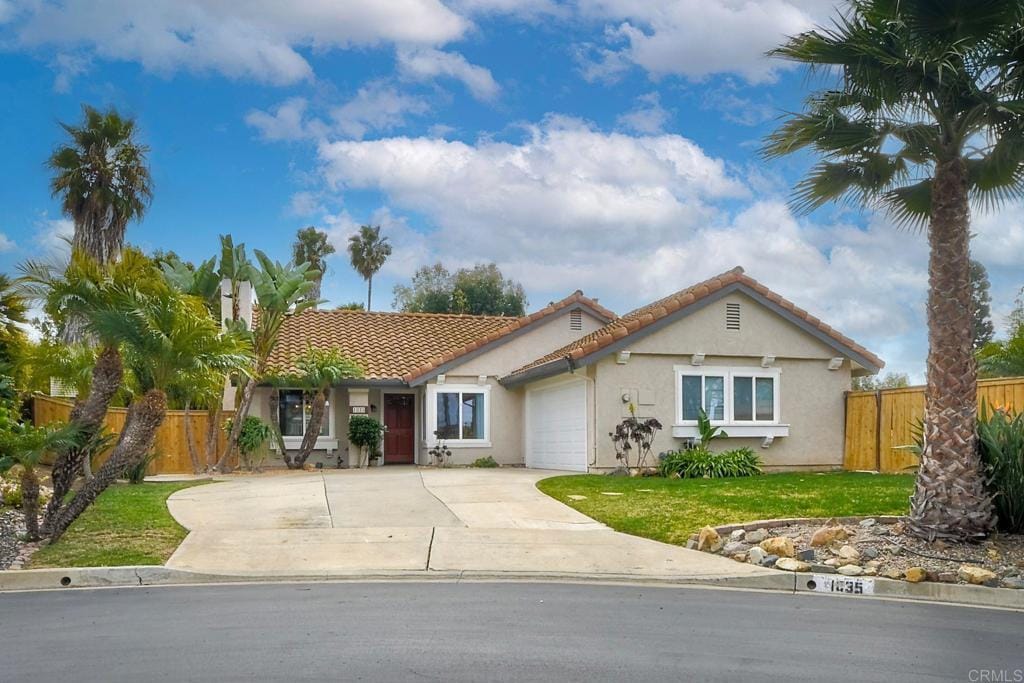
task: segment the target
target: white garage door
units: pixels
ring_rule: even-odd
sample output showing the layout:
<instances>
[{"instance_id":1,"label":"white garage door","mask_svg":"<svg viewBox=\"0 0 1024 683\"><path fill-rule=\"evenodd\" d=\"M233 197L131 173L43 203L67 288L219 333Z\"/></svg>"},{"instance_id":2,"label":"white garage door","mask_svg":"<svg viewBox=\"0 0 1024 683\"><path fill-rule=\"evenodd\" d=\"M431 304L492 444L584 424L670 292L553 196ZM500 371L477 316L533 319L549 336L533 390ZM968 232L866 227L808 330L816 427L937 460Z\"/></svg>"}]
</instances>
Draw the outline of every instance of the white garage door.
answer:
<instances>
[{"instance_id":1,"label":"white garage door","mask_svg":"<svg viewBox=\"0 0 1024 683\"><path fill-rule=\"evenodd\" d=\"M529 391L526 399L527 405L526 466L533 468L566 470L587 472L587 459L586 382L579 381L548 388Z\"/></svg>"}]
</instances>

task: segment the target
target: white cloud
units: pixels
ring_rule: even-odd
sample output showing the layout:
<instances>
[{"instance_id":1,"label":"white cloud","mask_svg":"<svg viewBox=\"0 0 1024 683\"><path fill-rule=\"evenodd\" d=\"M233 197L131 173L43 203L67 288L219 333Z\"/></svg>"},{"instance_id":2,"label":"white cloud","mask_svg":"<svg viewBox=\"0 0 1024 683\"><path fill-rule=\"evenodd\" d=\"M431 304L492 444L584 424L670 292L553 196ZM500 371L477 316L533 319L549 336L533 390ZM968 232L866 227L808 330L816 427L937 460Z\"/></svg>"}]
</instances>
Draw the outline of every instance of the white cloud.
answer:
<instances>
[{"instance_id":1,"label":"white cloud","mask_svg":"<svg viewBox=\"0 0 1024 683\"><path fill-rule=\"evenodd\" d=\"M450 0L449 5L458 10L467 14L484 15L508 15L527 20L534 20L544 17L567 17L570 13L570 9L567 5L559 3L555 0Z\"/></svg>"},{"instance_id":2,"label":"white cloud","mask_svg":"<svg viewBox=\"0 0 1024 683\"><path fill-rule=\"evenodd\" d=\"M0 0L0 24L4 24L12 20L15 14L15 7L11 0Z\"/></svg>"},{"instance_id":3,"label":"white cloud","mask_svg":"<svg viewBox=\"0 0 1024 683\"><path fill-rule=\"evenodd\" d=\"M303 97L295 97L286 100L276 106L271 113L260 110L252 110L245 117L245 122L256 129L265 141L293 141L319 137L327 133L327 125L318 119L306 119L308 103Z\"/></svg>"},{"instance_id":4,"label":"white cloud","mask_svg":"<svg viewBox=\"0 0 1024 683\"><path fill-rule=\"evenodd\" d=\"M17 246L15 242L8 237L5 233L0 233L0 253L8 252L14 250Z\"/></svg>"},{"instance_id":5,"label":"white cloud","mask_svg":"<svg viewBox=\"0 0 1024 683\"><path fill-rule=\"evenodd\" d=\"M91 60L86 56L68 53L60 53L52 60L51 67L56 73L54 84L54 91L62 94L70 91L72 81L78 76L87 71L91 65Z\"/></svg>"},{"instance_id":6,"label":"white cloud","mask_svg":"<svg viewBox=\"0 0 1024 683\"><path fill-rule=\"evenodd\" d=\"M769 102L758 102L738 94L739 89L733 80L728 79L720 86L707 90L704 94L702 102L702 108L719 112L725 120L745 126L755 126L771 119L777 112Z\"/></svg>"},{"instance_id":7,"label":"white cloud","mask_svg":"<svg viewBox=\"0 0 1024 683\"><path fill-rule=\"evenodd\" d=\"M649 134L656 134L662 132L670 117L669 112L661 106L659 93L652 92L637 98L637 106L630 111L619 116L616 121L621 126L640 133Z\"/></svg>"},{"instance_id":8,"label":"white cloud","mask_svg":"<svg viewBox=\"0 0 1024 683\"><path fill-rule=\"evenodd\" d=\"M297 217L307 217L324 210L319 198L316 193L305 191L300 191L293 194L290 199L286 214Z\"/></svg>"},{"instance_id":9,"label":"white cloud","mask_svg":"<svg viewBox=\"0 0 1024 683\"><path fill-rule=\"evenodd\" d=\"M771 82L780 69L791 68L787 63L765 57L765 52L778 44L786 37L811 27L816 20L828 19L833 5L814 0L578 0L579 10L584 16L609 22L606 32L609 47L591 47L584 65L584 74L592 79L617 77L630 65L638 65L655 78L671 75L700 80L717 73L735 73L752 83Z\"/></svg>"},{"instance_id":10,"label":"white cloud","mask_svg":"<svg viewBox=\"0 0 1024 683\"><path fill-rule=\"evenodd\" d=\"M429 48L421 49L400 49L397 54L399 71L406 77L416 80L431 80L440 77L454 78L462 82L476 99L484 101L494 100L501 90L489 70L483 67L469 63L461 54Z\"/></svg>"},{"instance_id":11,"label":"white cloud","mask_svg":"<svg viewBox=\"0 0 1024 683\"><path fill-rule=\"evenodd\" d=\"M168 74L178 70L215 71L230 77L242 77L279 85L304 80L312 76L312 68L300 50L329 50L381 44L438 46L461 37L471 24L437 0L389 0L385 2L337 2L329 0L248 0L239 3L220 0L73 0L56 3L24 0L22 16L13 25L17 42L28 47L84 48L100 58L140 62L147 70Z\"/></svg>"},{"instance_id":12,"label":"white cloud","mask_svg":"<svg viewBox=\"0 0 1024 683\"><path fill-rule=\"evenodd\" d=\"M46 257L64 258L71 253L70 241L74 234L74 225L72 220L67 218L50 219L44 218L36 223L35 246Z\"/></svg>"},{"instance_id":13,"label":"white cloud","mask_svg":"<svg viewBox=\"0 0 1024 683\"><path fill-rule=\"evenodd\" d=\"M972 251L975 256L989 266L1003 266L1024 269L1024 202L1016 201L997 212L984 212L975 207L971 228L972 232L975 236L972 242ZM1024 275L1020 283L1024 286Z\"/></svg>"},{"instance_id":14,"label":"white cloud","mask_svg":"<svg viewBox=\"0 0 1024 683\"><path fill-rule=\"evenodd\" d=\"M425 114L429 109L428 103L417 97L401 93L393 87L375 81L361 88L352 99L331 111L331 115L339 131L348 137L361 138L370 131L382 131L397 128L405 125L407 115Z\"/></svg>"}]
</instances>

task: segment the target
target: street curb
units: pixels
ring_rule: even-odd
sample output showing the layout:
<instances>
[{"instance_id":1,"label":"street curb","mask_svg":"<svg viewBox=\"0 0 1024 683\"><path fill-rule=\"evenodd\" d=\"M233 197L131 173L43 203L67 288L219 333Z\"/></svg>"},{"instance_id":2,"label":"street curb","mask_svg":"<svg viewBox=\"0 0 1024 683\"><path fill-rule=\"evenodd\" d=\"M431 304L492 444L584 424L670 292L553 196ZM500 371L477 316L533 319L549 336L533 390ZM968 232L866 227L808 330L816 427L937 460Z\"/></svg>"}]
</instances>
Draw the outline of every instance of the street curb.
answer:
<instances>
[{"instance_id":1,"label":"street curb","mask_svg":"<svg viewBox=\"0 0 1024 683\"><path fill-rule=\"evenodd\" d=\"M159 566L127 566L119 567L16 570L0 571L0 592L89 588L190 585L238 583L291 582L455 582L463 581L579 582L663 586L691 586L820 594L807 585L814 575L802 573L774 572L770 574L727 576L718 575L676 576L556 572L448 571L425 570L407 571L327 571L311 573L261 572L246 572L231 574L202 573ZM1024 590L998 589L979 586L925 582L915 584L874 577L874 597L929 602L938 602L972 606L1024 610Z\"/></svg>"}]
</instances>

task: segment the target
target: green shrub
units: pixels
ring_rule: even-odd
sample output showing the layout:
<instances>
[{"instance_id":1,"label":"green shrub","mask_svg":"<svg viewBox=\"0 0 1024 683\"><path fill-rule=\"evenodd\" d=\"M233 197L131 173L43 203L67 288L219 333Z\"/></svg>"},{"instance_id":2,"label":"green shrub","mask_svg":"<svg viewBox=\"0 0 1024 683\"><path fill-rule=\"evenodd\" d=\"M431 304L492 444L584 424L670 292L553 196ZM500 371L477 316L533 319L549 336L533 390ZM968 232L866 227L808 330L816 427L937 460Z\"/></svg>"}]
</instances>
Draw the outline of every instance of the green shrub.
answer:
<instances>
[{"instance_id":1,"label":"green shrub","mask_svg":"<svg viewBox=\"0 0 1024 683\"><path fill-rule=\"evenodd\" d=\"M150 465L158 456L157 451L151 451L144 456L139 462L127 466L124 471L123 476L127 479L130 484L139 484L143 483L148 469Z\"/></svg>"},{"instance_id":2,"label":"green shrub","mask_svg":"<svg viewBox=\"0 0 1024 683\"><path fill-rule=\"evenodd\" d=\"M499 465L492 456L486 456L476 459L472 464L471 462L471 467L484 468L495 468L499 467Z\"/></svg>"},{"instance_id":3,"label":"green shrub","mask_svg":"<svg viewBox=\"0 0 1024 683\"><path fill-rule=\"evenodd\" d=\"M990 413L987 405L983 403L977 425L980 455L989 479L989 489L992 494L998 521L998 528L1007 532L1024 532L1024 412L1012 417L1007 411L996 409Z\"/></svg>"},{"instance_id":4,"label":"green shrub","mask_svg":"<svg viewBox=\"0 0 1024 683\"><path fill-rule=\"evenodd\" d=\"M360 466L362 462L362 455L363 451L371 458L379 457L380 451L379 445L383 434L383 425L369 416L355 415L350 418L348 430L348 439L351 445L360 450Z\"/></svg>"},{"instance_id":5,"label":"green shrub","mask_svg":"<svg viewBox=\"0 0 1024 683\"><path fill-rule=\"evenodd\" d=\"M761 473L761 461L754 451L746 447L718 453L711 452L702 444L691 449L668 452L659 456L659 470L663 477L677 475L683 478L717 478L753 476Z\"/></svg>"},{"instance_id":6,"label":"green shrub","mask_svg":"<svg viewBox=\"0 0 1024 683\"><path fill-rule=\"evenodd\" d=\"M272 435L272 430L271 426L256 416L247 416L243 422L238 439L238 448L241 461L243 466L250 471L254 471L261 466L267 455L265 445ZM230 434L232 427L232 422L229 418L225 423L225 430Z\"/></svg>"}]
</instances>

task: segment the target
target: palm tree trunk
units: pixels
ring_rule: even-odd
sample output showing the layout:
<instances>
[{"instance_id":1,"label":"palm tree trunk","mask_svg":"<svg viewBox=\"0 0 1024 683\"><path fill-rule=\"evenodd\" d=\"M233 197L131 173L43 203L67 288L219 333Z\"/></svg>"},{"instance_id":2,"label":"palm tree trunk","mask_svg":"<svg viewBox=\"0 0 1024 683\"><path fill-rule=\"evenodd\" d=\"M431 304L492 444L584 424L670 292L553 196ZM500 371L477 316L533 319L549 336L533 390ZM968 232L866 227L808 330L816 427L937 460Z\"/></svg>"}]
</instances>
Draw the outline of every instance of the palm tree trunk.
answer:
<instances>
[{"instance_id":1,"label":"palm tree trunk","mask_svg":"<svg viewBox=\"0 0 1024 683\"><path fill-rule=\"evenodd\" d=\"M227 444L223 453L217 463L215 469L222 472L230 471L229 460L236 449L243 423L248 414L256 386L256 381L250 378L244 385L241 399L232 421L232 429L229 435Z\"/></svg>"},{"instance_id":2,"label":"palm tree trunk","mask_svg":"<svg viewBox=\"0 0 1024 683\"><path fill-rule=\"evenodd\" d=\"M372 275L367 278L368 282L367 312L370 312L372 309Z\"/></svg>"},{"instance_id":3,"label":"palm tree trunk","mask_svg":"<svg viewBox=\"0 0 1024 683\"><path fill-rule=\"evenodd\" d=\"M82 487L54 520L51 532L51 543L56 541L88 506L112 483L123 474L126 468L139 462L153 447L157 429L165 418L167 407L166 395L158 389L152 389L130 405L123 430L110 456L99 469L92 480Z\"/></svg>"},{"instance_id":4,"label":"palm tree trunk","mask_svg":"<svg viewBox=\"0 0 1024 683\"><path fill-rule=\"evenodd\" d=\"M22 473L21 478L22 507L26 532L27 541L34 541L39 540L40 534L38 516L38 506L40 491L39 481L34 467L26 465Z\"/></svg>"},{"instance_id":5,"label":"palm tree trunk","mask_svg":"<svg viewBox=\"0 0 1024 683\"><path fill-rule=\"evenodd\" d=\"M207 413L207 423L205 445L204 464L204 469L207 470L214 466L217 455L218 436L219 434L222 411L222 407L221 402L215 401L213 405L208 408Z\"/></svg>"},{"instance_id":6,"label":"palm tree trunk","mask_svg":"<svg viewBox=\"0 0 1024 683\"><path fill-rule=\"evenodd\" d=\"M329 388L325 388L316 392L313 401L310 418L297 456L290 462L286 461L290 469L301 469L314 449L322 426L326 411L325 409Z\"/></svg>"},{"instance_id":7,"label":"palm tree trunk","mask_svg":"<svg viewBox=\"0 0 1024 683\"><path fill-rule=\"evenodd\" d=\"M184 434L194 474L200 474L202 467L197 445L194 442L193 438L192 419L190 401L186 400L184 404L183 416L184 424Z\"/></svg>"},{"instance_id":8,"label":"palm tree trunk","mask_svg":"<svg viewBox=\"0 0 1024 683\"><path fill-rule=\"evenodd\" d=\"M925 441L911 505L909 528L913 535L929 540L940 538L967 540L985 537L993 526L992 502L986 491L979 455L976 448L977 374L972 347L972 309L969 280L969 209L965 164L958 158L937 164L933 188L933 204L929 235L930 244L928 310L929 350L927 364L926 410L924 431Z\"/></svg>"},{"instance_id":9,"label":"palm tree trunk","mask_svg":"<svg viewBox=\"0 0 1024 683\"><path fill-rule=\"evenodd\" d=\"M69 422L79 427L84 445L80 447L62 448L57 452L51 474L53 493L44 513L43 533L47 534L63 503L84 461L93 455L90 441L101 431L110 403L122 384L123 368L120 353L116 347L107 347L99 354L93 369L89 394L76 402L69 416Z\"/></svg>"}]
</instances>

